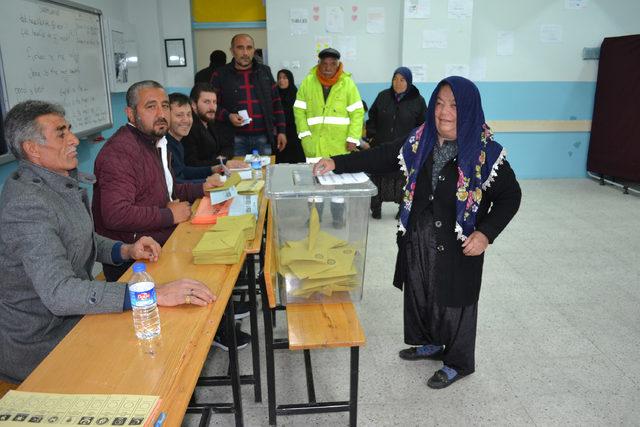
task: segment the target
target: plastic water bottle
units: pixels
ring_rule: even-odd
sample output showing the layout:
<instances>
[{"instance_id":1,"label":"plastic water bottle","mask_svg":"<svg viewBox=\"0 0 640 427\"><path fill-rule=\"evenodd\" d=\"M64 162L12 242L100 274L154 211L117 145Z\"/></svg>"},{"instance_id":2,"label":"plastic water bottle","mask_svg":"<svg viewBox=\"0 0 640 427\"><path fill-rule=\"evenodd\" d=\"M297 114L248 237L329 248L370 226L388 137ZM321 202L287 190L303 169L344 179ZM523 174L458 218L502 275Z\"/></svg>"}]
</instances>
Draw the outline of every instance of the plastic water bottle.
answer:
<instances>
[{"instance_id":1,"label":"plastic water bottle","mask_svg":"<svg viewBox=\"0 0 640 427\"><path fill-rule=\"evenodd\" d=\"M161 330L159 312L157 306L157 300L154 281L146 271L146 264L138 262L133 265L133 274L129 282L129 294L132 307L134 327L136 336L142 340L147 340L159 336Z\"/></svg>"},{"instance_id":2,"label":"plastic water bottle","mask_svg":"<svg viewBox=\"0 0 640 427\"><path fill-rule=\"evenodd\" d=\"M261 158L257 149L254 149L252 152L250 164L251 164L252 172L252 178L255 179L261 179L262 177L262 169Z\"/></svg>"}]
</instances>

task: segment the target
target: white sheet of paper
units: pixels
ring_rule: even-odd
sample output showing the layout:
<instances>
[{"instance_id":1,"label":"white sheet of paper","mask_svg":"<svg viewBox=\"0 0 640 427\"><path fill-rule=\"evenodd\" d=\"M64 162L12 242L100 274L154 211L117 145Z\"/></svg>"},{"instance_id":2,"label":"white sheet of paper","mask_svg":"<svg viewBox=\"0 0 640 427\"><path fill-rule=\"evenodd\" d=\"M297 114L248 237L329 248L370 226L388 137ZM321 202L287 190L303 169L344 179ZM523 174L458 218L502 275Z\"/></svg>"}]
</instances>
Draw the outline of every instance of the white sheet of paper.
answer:
<instances>
[{"instance_id":1,"label":"white sheet of paper","mask_svg":"<svg viewBox=\"0 0 640 427\"><path fill-rule=\"evenodd\" d=\"M514 52L514 31L499 31L497 38L497 56L512 56Z\"/></svg>"},{"instance_id":2,"label":"white sheet of paper","mask_svg":"<svg viewBox=\"0 0 640 427\"><path fill-rule=\"evenodd\" d=\"M431 11L431 7L430 0L405 0L405 19L422 19L430 17Z\"/></svg>"},{"instance_id":3,"label":"white sheet of paper","mask_svg":"<svg viewBox=\"0 0 640 427\"><path fill-rule=\"evenodd\" d=\"M461 76L467 78L469 77L469 66L466 64L445 64L445 76Z\"/></svg>"},{"instance_id":4,"label":"white sheet of paper","mask_svg":"<svg viewBox=\"0 0 640 427\"><path fill-rule=\"evenodd\" d=\"M326 19L325 23L326 31L330 33L340 33L344 32L344 9L340 6L328 6L326 9Z\"/></svg>"},{"instance_id":5,"label":"white sheet of paper","mask_svg":"<svg viewBox=\"0 0 640 427\"><path fill-rule=\"evenodd\" d=\"M240 176L241 180L249 180L253 179L252 176L252 171L250 170L243 170L238 172L239 176Z\"/></svg>"},{"instance_id":6,"label":"white sheet of paper","mask_svg":"<svg viewBox=\"0 0 640 427\"><path fill-rule=\"evenodd\" d=\"M447 49L447 31L440 29L436 30L423 30L422 35L422 48L431 49Z\"/></svg>"},{"instance_id":7,"label":"white sheet of paper","mask_svg":"<svg viewBox=\"0 0 640 427\"><path fill-rule=\"evenodd\" d=\"M408 67L412 72L413 78L413 82L426 82L427 80L427 65L423 64L419 64L415 65L409 65Z\"/></svg>"},{"instance_id":8,"label":"white sheet of paper","mask_svg":"<svg viewBox=\"0 0 640 427\"><path fill-rule=\"evenodd\" d=\"M551 24L541 24L540 29L539 38L542 43L562 43L563 35L563 28L561 25Z\"/></svg>"},{"instance_id":9,"label":"white sheet of paper","mask_svg":"<svg viewBox=\"0 0 640 427\"><path fill-rule=\"evenodd\" d=\"M238 195L236 188L233 186L228 189L224 191L220 191L210 192L210 196L211 204L214 205L218 204L235 197Z\"/></svg>"},{"instance_id":10,"label":"white sheet of paper","mask_svg":"<svg viewBox=\"0 0 640 427\"><path fill-rule=\"evenodd\" d=\"M252 120L249 116L247 110L240 110L239 109L238 114L243 120L242 124L243 126L250 123Z\"/></svg>"},{"instance_id":11,"label":"white sheet of paper","mask_svg":"<svg viewBox=\"0 0 640 427\"><path fill-rule=\"evenodd\" d=\"M367 20L366 29L367 33L376 34L381 34L385 32L385 11L384 7L368 7L367 10Z\"/></svg>"},{"instance_id":12,"label":"white sheet of paper","mask_svg":"<svg viewBox=\"0 0 640 427\"><path fill-rule=\"evenodd\" d=\"M337 174L330 172L324 175L317 176L318 180L321 185L336 185L353 184L357 184L366 182L370 179L366 174L362 172L356 173L349 173Z\"/></svg>"},{"instance_id":13,"label":"white sheet of paper","mask_svg":"<svg viewBox=\"0 0 640 427\"><path fill-rule=\"evenodd\" d=\"M471 18L473 11L473 0L448 0L448 19L464 19Z\"/></svg>"},{"instance_id":14,"label":"white sheet of paper","mask_svg":"<svg viewBox=\"0 0 640 427\"><path fill-rule=\"evenodd\" d=\"M315 43L316 55L323 49L331 47L333 43L333 40L331 36L315 36Z\"/></svg>"},{"instance_id":15,"label":"white sheet of paper","mask_svg":"<svg viewBox=\"0 0 640 427\"><path fill-rule=\"evenodd\" d=\"M355 61L357 56L357 51L356 36L336 36L335 48L341 53L341 59Z\"/></svg>"},{"instance_id":16,"label":"white sheet of paper","mask_svg":"<svg viewBox=\"0 0 640 427\"><path fill-rule=\"evenodd\" d=\"M470 79L474 81L478 81L485 80L486 76L487 62L486 57L476 57L472 59L469 72L470 74Z\"/></svg>"},{"instance_id":17,"label":"white sheet of paper","mask_svg":"<svg viewBox=\"0 0 640 427\"><path fill-rule=\"evenodd\" d=\"M302 35L308 33L309 15L308 9L304 8L290 8L290 31L291 35Z\"/></svg>"}]
</instances>

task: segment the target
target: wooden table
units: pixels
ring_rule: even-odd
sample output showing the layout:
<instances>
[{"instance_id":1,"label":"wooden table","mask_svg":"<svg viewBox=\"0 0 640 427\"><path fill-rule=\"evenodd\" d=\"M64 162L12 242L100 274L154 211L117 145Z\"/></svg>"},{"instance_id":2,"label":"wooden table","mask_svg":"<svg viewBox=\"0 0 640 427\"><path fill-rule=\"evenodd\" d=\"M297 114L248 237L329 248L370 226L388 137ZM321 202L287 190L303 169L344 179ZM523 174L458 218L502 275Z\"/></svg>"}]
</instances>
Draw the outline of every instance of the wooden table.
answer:
<instances>
[{"instance_id":1,"label":"wooden table","mask_svg":"<svg viewBox=\"0 0 640 427\"><path fill-rule=\"evenodd\" d=\"M123 394L159 395L162 399L160 410L167 413L166 426L180 425L217 329L245 260L244 253L238 263L231 265L193 265L191 250L209 227L184 223L179 225L165 245L159 262L148 264L148 271L159 284L184 277L200 280L208 286L217 297L217 302L206 307L186 306L160 307L162 333L154 354L149 354L134 335L131 312L85 316L18 388L22 391L68 393ZM236 412L236 424L242 425L242 410L238 377L233 392ZM120 280L127 280L131 273L130 269ZM228 303L231 313L233 319L232 303ZM237 353L235 359L237 375ZM234 358L230 351L233 366Z\"/></svg>"}]
</instances>

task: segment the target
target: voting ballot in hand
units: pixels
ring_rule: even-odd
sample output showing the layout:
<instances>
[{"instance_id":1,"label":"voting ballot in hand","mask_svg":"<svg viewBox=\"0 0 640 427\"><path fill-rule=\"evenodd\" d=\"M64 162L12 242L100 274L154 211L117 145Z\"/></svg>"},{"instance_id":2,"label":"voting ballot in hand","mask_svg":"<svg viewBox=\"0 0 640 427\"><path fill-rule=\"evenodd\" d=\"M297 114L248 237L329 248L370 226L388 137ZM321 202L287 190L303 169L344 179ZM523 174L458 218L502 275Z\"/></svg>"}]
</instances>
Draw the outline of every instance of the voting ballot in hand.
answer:
<instances>
[{"instance_id":1,"label":"voting ballot in hand","mask_svg":"<svg viewBox=\"0 0 640 427\"><path fill-rule=\"evenodd\" d=\"M287 241L280 249L279 258L280 262L279 271L282 275L297 279L298 287L292 291L292 295L308 298L316 293L329 296L334 292L349 291L358 286L357 273L354 263L356 251L349 243L321 230L319 215L314 203L310 211L308 237L302 240L294 241Z\"/></svg>"}]
</instances>

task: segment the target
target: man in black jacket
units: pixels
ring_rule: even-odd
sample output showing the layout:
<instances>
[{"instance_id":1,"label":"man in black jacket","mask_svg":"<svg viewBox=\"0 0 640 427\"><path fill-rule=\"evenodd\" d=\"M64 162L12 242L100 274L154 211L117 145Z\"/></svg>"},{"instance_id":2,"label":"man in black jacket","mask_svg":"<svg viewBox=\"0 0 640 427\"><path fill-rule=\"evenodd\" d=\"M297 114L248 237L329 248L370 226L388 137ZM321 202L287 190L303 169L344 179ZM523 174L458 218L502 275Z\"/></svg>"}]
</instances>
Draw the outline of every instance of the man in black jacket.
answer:
<instances>
[{"instance_id":1,"label":"man in black jacket","mask_svg":"<svg viewBox=\"0 0 640 427\"><path fill-rule=\"evenodd\" d=\"M215 121L215 117L217 109L217 96L211 84L207 83L197 83L190 92L191 107L193 115L193 124L189 133L182 141L184 148L184 161L187 166L212 166L214 162L219 163L219 156L225 160L233 157L233 147L230 141L226 143L218 134Z\"/></svg>"},{"instance_id":2,"label":"man in black jacket","mask_svg":"<svg viewBox=\"0 0 640 427\"><path fill-rule=\"evenodd\" d=\"M215 70L212 79L212 84L217 94L220 107L216 116L218 122L223 124L224 138L233 142L235 156L250 154L255 148L262 154L270 155L276 147L280 152L286 145L286 123L277 86L268 66L259 63L255 60L254 39L247 34L237 34L232 38L230 50L234 58L230 63Z\"/></svg>"}]
</instances>

